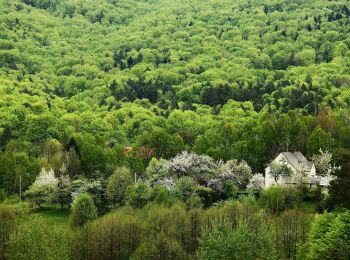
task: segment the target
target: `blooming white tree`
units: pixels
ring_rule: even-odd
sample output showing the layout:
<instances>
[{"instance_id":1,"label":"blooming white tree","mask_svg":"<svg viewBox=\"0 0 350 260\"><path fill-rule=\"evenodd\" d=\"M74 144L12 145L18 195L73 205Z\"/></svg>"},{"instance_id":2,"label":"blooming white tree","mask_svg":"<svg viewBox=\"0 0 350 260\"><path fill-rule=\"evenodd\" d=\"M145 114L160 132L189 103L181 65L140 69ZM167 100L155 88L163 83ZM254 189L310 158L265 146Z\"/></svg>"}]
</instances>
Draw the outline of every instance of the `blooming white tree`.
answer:
<instances>
[{"instance_id":1,"label":"blooming white tree","mask_svg":"<svg viewBox=\"0 0 350 260\"><path fill-rule=\"evenodd\" d=\"M55 177L53 169L51 169L48 171L44 168L43 168L37 177L33 185L38 186L56 185L58 184L58 179Z\"/></svg>"},{"instance_id":2,"label":"blooming white tree","mask_svg":"<svg viewBox=\"0 0 350 260\"><path fill-rule=\"evenodd\" d=\"M214 174L216 172L217 166L216 162L210 157L205 155L198 155L194 153L188 153L186 150L168 161L165 166L168 170L169 174L177 178L188 176L194 178L198 183L202 184L206 184L207 182Z\"/></svg>"},{"instance_id":3,"label":"blooming white tree","mask_svg":"<svg viewBox=\"0 0 350 260\"><path fill-rule=\"evenodd\" d=\"M155 187L157 185L165 187L168 191L169 191L173 190L175 183L174 179L171 177L165 177L164 179L160 179L154 183Z\"/></svg>"},{"instance_id":4,"label":"blooming white tree","mask_svg":"<svg viewBox=\"0 0 350 260\"><path fill-rule=\"evenodd\" d=\"M253 175L249 182L247 186L247 190L255 192L260 192L264 187L264 176L262 174L258 173L254 175Z\"/></svg>"},{"instance_id":5,"label":"blooming white tree","mask_svg":"<svg viewBox=\"0 0 350 260\"><path fill-rule=\"evenodd\" d=\"M207 186L215 191L220 192L220 193L224 192L224 180L220 178L214 178L209 180Z\"/></svg>"},{"instance_id":6,"label":"blooming white tree","mask_svg":"<svg viewBox=\"0 0 350 260\"><path fill-rule=\"evenodd\" d=\"M338 167L333 164L334 165L331 164L332 160L332 155L328 150L324 151L321 149L319 150L319 154L315 155L312 156L312 161L314 162L317 174L321 176L329 176L333 174L342 167Z\"/></svg>"},{"instance_id":7,"label":"blooming white tree","mask_svg":"<svg viewBox=\"0 0 350 260\"><path fill-rule=\"evenodd\" d=\"M236 185L238 187L241 189L245 189L250 180L252 176L252 171L251 167L246 163L248 162L242 161L238 162L238 160L230 160L225 163L221 161L218 162L217 171L217 173L220 179L225 180L229 180L233 181Z\"/></svg>"},{"instance_id":8,"label":"blooming white tree","mask_svg":"<svg viewBox=\"0 0 350 260\"><path fill-rule=\"evenodd\" d=\"M48 171L47 170L43 168L42 170L37 177L35 181L24 194L26 198L40 207L44 203L48 203L52 202L53 199L58 187L58 179L56 178L52 169Z\"/></svg>"},{"instance_id":9,"label":"blooming white tree","mask_svg":"<svg viewBox=\"0 0 350 260\"><path fill-rule=\"evenodd\" d=\"M171 189L175 181L183 177L190 177L197 182L197 184L208 187L220 192L224 189L224 184L230 181L239 189L245 189L251 178L253 176L251 167L245 161L231 160L226 162L220 161L216 161L208 155L199 155L192 152L185 151L178 154L174 157L168 160L160 159L160 160L153 158L146 170L146 177L151 184L152 185L158 184L164 186L168 189Z\"/></svg>"}]
</instances>

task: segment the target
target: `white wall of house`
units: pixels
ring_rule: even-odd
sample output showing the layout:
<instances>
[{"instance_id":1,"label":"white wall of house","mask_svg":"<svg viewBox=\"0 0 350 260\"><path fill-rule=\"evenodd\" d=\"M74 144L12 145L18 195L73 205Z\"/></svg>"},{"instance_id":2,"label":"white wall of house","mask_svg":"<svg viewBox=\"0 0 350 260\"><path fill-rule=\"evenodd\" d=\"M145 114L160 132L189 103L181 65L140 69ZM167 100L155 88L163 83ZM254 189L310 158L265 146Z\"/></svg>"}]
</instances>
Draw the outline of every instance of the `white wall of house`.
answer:
<instances>
[{"instance_id":1,"label":"white wall of house","mask_svg":"<svg viewBox=\"0 0 350 260\"><path fill-rule=\"evenodd\" d=\"M283 178L279 178L276 183L274 178L270 173L270 166L269 166L265 168L265 188L267 188L273 185L278 184L283 184ZM281 152L273 161L272 163L280 164L282 163L286 163L288 166L289 164L286 159ZM291 166L290 168L293 170Z\"/></svg>"},{"instance_id":2,"label":"white wall of house","mask_svg":"<svg viewBox=\"0 0 350 260\"><path fill-rule=\"evenodd\" d=\"M310 172L310 176L312 177L316 176L316 169L314 164L313 164Z\"/></svg>"}]
</instances>

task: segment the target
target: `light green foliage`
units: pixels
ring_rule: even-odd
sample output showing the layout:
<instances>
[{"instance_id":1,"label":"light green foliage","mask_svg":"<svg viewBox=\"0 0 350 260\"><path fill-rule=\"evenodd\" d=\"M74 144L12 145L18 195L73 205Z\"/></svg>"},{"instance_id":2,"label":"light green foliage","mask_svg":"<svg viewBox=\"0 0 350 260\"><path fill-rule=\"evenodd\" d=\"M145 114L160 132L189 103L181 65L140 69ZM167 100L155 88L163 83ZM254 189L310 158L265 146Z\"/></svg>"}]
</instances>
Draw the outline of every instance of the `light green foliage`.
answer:
<instances>
[{"instance_id":1,"label":"light green foliage","mask_svg":"<svg viewBox=\"0 0 350 260\"><path fill-rule=\"evenodd\" d=\"M147 259L151 260L175 259L180 260L187 259L191 258L178 243L178 242L167 237L164 233L160 233L151 238L151 239L138 247L133 254L130 259Z\"/></svg>"},{"instance_id":2,"label":"light green foliage","mask_svg":"<svg viewBox=\"0 0 350 260\"><path fill-rule=\"evenodd\" d=\"M121 207L95 221L90 222L82 229L75 229L70 241L70 247L71 257L75 259L127 259L131 257L146 259L192 259L202 251L203 247L199 247L198 240L203 237L209 250L217 249L216 254L227 253L223 245L235 250L231 255L256 259L257 255L265 259L276 259L276 252L282 258L293 257L295 253L296 243L305 239L306 232L309 228L311 215L297 209L282 216L274 216L258 207L254 197L247 197L246 199L224 202L208 209L194 208L189 208L183 203L161 204L151 203L141 209L133 208L129 206ZM231 234L227 237L220 236L220 240L208 242L207 233L211 235L214 223L219 223L225 218ZM208 255L215 253L208 251ZM244 251L238 249L242 246ZM277 235L279 240L275 241ZM233 259L229 257L224 259Z\"/></svg>"},{"instance_id":3,"label":"light green foliage","mask_svg":"<svg viewBox=\"0 0 350 260\"><path fill-rule=\"evenodd\" d=\"M56 176L67 175L73 180L71 187L63 181L54 201L64 205L81 193L88 193L92 196L73 206L72 218L79 226L96 216L94 203L100 216L124 201L135 208L125 207L115 223L112 216L106 219L102 230L94 221L76 232L79 244L72 250L72 259L129 259L136 250L135 258L147 258L147 240L155 241L149 252L159 254L164 244L164 258L170 256L185 258L194 256L202 223L208 223L208 217L219 213L229 217L233 227L237 226L239 215L252 215L251 225L263 217L255 212L258 203L220 207L220 200L235 198L237 192L244 192L253 173L261 171L279 152L294 149L311 156L321 148L329 150L342 167L337 180L330 189L333 204L349 205L348 195L350 103L350 64L349 9L347 0L254 1L238 0L187 1L159 0L149 1L127 0L0 0L0 187L11 197L23 190L39 203L48 202L47 190L31 187L41 167L53 168ZM274 190L261 194L269 215L275 214L292 205L296 197ZM146 181L130 186L126 185L130 180L126 177L120 190L114 170L124 165ZM189 212L202 211L197 206L217 206L191 218L184 217L183 210L173 209L169 212L163 205L171 205L177 197L186 203ZM147 229L151 221L143 222L152 199L160 205L156 212L167 217L151 219L159 226ZM293 241L286 239L283 250L288 252L278 257L294 258ZM224 175L217 172L219 159L222 165L231 165ZM252 227L242 225L243 238ZM163 185L164 189L155 190L153 185ZM158 221L169 218L175 222ZM161 223L167 223L169 230Z\"/></svg>"},{"instance_id":4,"label":"light green foliage","mask_svg":"<svg viewBox=\"0 0 350 260\"><path fill-rule=\"evenodd\" d=\"M172 201L172 197L170 191L165 187L158 185L157 185L152 189L151 196L151 201L152 201L159 204L164 204L171 203Z\"/></svg>"},{"instance_id":5,"label":"light green foliage","mask_svg":"<svg viewBox=\"0 0 350 260\"><path fill-rule=\"evenodd\" d=\"M71 219L70 220L72 225L75 226L82 226L88 222L96 218L97 216L97 211L94 202L89 194L84 193L77 196L74 201L72 207Z\"/></svg>"},{"instance_id":6,"label":"light green foliage","mask_svg":"<svg viewBox=\"0 0 350 260\"><path fill-rule=\"evenodd\" d=\"M55 227L50 227L40 218L34 218L24 225L21 225L16 233L11 237L7 251L7 255L8 259L28 259L32 260L36 259L40 260L49 259L69 259L68 246L68 240L63 230Z\"/></svg>"},{"instance_id":7,"label":"light green foliage","mask_svg":"<svg viewBox=\"0 0 350 260\"><path fill-rule=\"evenodd\" d=\"M0 160L2 163L2 167L0 167L0 178L2 182L2 186L6 192L10 195L15 192L19 194L20 190L19 183L21 179L21 187L23 191L29 187L34 181L36 176L40 170L39 165L37 161L32 161L28 154L20 150L17 152L8 151L3 153L0 152ZM15 149L18 150L17 146Z\"/></svg>"},{"instance_id":8,"label":"light green foliage","mask_svg":"<svg viewBox=\"0 0 350 260\"><path fill-rule=\"evenodd\" d=\"M44 186L31 186L25 193L25 198L40 207L42 207L43 204L51 202L53 197L53 190L48 189L48 187Z\"/></svg>"},{"instance_id":9,"label":"light green foliage","mask_svg":"<svg viewBox=\"0 0 350 260\"><path fill-rule=\"evenodd\" d=\"M154 156L158 158L169 158L177 153L182 151L184 147L183 141L180 135L176 134L172 135L168 134L164 129L159 128L155 128L152 132L145 135L143 139L143 144L153 150Z\"/></svg>"},{"instance_id":10,"label":"light green foliage","mask_svg":"<svg viewBox=\"0 0 350 260\"><path fill-rule=\"evenodd\" d=\"M53 116L48 114L44 115L37 116L33 116L29 117L26 123L27 124L26 137L27 140L33 142L39 142L47 139L54 136L53 130L54 128L54 118Z\"/></svg>"},{"instance_id":11,"label":"light green foliage","mask_svg":"<svg viewBox=\"0 0 350 260\"><path fill-rule=\"evenodd\" d=\"M272 259L276 258L276 253L275 244L272 235L264 225L257 229L253 229L249 224L240 221L236 227L232 229L232 224L227 220L226 219L217 222L213 222L210 228L204 229L202 236L199 243L199 248L198 255L199 259L207 260L216 259Z\"/></svg>"},{"instance_id":12,"label":"light green foliage","mask_svg":"<svg viewBox=\"0 0 350 260\"><path fill-rule=\"evenodd\" d=\"M231 158L236 158L233 144L236 140L237 134L237 130L233 126L233 125L227 122L223 122L219 127L219 128L211 131L207 131L205 135L200 137L194 148L196 152L203 153L207 153L215 159L220 160L220 159L227 160Z\"/></svg>"},{"instance_id":13,"label":"light green foliage","mask_svg":"<svg viewBox=\"0 0 350 260\"><path fill-rule=\"evenodd\" d=\"M325 213L317 217L314 222L311 229L307 240L305 244L300 246L298 255L299 259L348 259L350 255L350 213L347 211L337 213Z\"/></svg>"},{"instance_id":14,"label":"light green foliage","mask_svg":"<svg viewBox=\"0 0 350 260\"><path fill-rule=\"evenodd\" d=\"M278 3L269 1L257 2L218 0L205 4L198 0L187 2L162 1L108 0L94 1L0 0L1 17L0 62L0 159L4 166L0 168L0 184L9 195L19 191L19 174L22 178L24 191L34 180L39 165L53 168L57 172L63 164L71 178L108 178L116 168L125 165L142 175L152 157L169 159L183 150L209 155L216 160L244 160L257 172L261 172L266 164L279 152L293 148L311 156L320 148L332 149L342 147L348 149L349 107L349 9L346 1L299 1L298 4L285 0ZM16 162L14 154L25 155L26 161ZM53 146L61 148L53 154L47 153ZM124 152L129 147L133 147L132 152Z\"/></svg>"},{"instance_id":15,"label":"light green foliage","mask_svg":"<svg viewBox=\"0 0 350 260\"><path fill-rule=\"evenodd\" d=\"M128 188L132 183L132 178L131 173L129 169L125 167L120 167L122 168L117 168L113 174L109 178L106 190L107 195L109 200L112 205L121 205L124 201L124 197L126 192Z\"/></svg>"},{"instance_id":16,"label":"light green foliage","mask_svg":"<svg viewBox=\"0 0 350 260\"><path fill-rule=\"evenodd\" d=\"M308 141L308 152L310 155L317 154L320 148L321 149L325 150L329 149L332 145L333 140L332 139L331 134L324 131L321 127L317 127L312 133L309 138Z\"/></svg>"},{"instance_id":17,"label":"light green foliage","mask_svg":"<svg viewBox=\"0 0 350 260\"><path fill-rule=\"evenodd\" d=\"M288 188L279 186L275 185L277 186L273 186L261 192L261 200L262 206L263 206L269 210L272 214L275 214L280 212L287 208L291 208L294 205L299 202L300 198L298 190L292 188Z\"/></svg>"}]
</instances>

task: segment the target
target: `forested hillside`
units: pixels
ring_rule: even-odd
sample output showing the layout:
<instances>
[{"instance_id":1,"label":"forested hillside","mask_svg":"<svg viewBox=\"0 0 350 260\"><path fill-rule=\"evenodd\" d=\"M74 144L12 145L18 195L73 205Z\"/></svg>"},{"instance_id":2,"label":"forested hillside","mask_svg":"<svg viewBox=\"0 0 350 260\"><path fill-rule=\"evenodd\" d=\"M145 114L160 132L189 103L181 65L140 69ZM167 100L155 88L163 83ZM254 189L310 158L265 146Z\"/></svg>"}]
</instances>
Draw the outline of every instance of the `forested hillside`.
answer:
<instances>
[{"instance_id":1,"label":"forested hillside","mask_svg":"<svg viewBox=\"0 0 350 260\"><path fill-rule=\"evenodd\" d=\"M279 191L267 192L257 204L246 198L237 204L221 206L222 216L226 216L245 232L251 233L249 223L259 224L260 240L251 243L271 249L271 256L264 251L260 255L235 257L249 259L295 258L297 254L296 243L306 239L306 233L297 232L283 245L272 247L283 228L273 235L264 232L290 215L274 216L296 205L289 201L316 200L318 212L350 206L350 34L350 4L348 0L325 1L289 0L138 0L0 0L0 202L6 198L27 199L39 207L54 203L69 208L79 193L89 193L96 209L87 215L93 219L123 205L142 208L150 202L165 203L168 207L137 209L130 225L135 228L157 233L156 227L149 227L153 220L142 218L150 212L180 211L188 226L196 218L203 227L212 212L204 210L225 200L238 198L237 193L245 193L247 189L260 194L261 187L254 191L252 178L261 181L263 170L278 153L291 150L300 151L310 159L321 150L333 153L332 163L338 167L326 200L320 193L303 190L302 195L283 194L278 198ZM162 236L177 237L165 246L174 257L148 258L153 259L189 259L195 255L210 255L205 244L213 239L210 232L226 229L238 241L235 231L225 222L216 222L205 229L203 239L198 242L200 231L189 228L192 236L182 239L180 234ZM145 258L148 233L129 239L137 241L118 253L108 251L101 259ZM245 216L243 208L249 208L252 214L247 223L227 213L233 207L239 208L239 216ZM310 250L300 248L301 256L317 257L319 253L311 240ZM75 234L76 247L69 255L74 259L79 259L79 237L90 233ZM311 214L303 212L302 228L306 232L310 229ZM272 221L265 226L258 221L260 207L268 209L263 217ZM119 219L130 218L130 208L121 208L116 214ZM42 190L35 188L48 182L59 187ZM106 216L99 225L109 225L113 218ZM163 238L153 237L155 247L162 245ZM94 233L99 228L96 223L84 231ZM225 173L232 177L232 183L220 177ZM12 243L12 252L23 246ZM279 209L280 200L289 205ZM268 204L272 196L275 204ZM181 253L173 253L180 247ZM221 258L214 254L211 259Z\"/></svg>"},{"instance_id":2,"label":"forested hillside","mask_svg":"<svg viewBox=\"0 0 350 260\"><path fill-rule=\"evenodd\" d=\"M152 148L152 156L168 158L183 150L189 150L210 155L217 159L246 159L258 172L279 151L294 148L310 155L320 148L350 147L350 136L349 17L348 1L222 1L209 1L205 4L199 1L82 1L25 0L21 1L1 1L1 108L1 148L7 161L17 152L24 152L31 162L45 155L43 144L49 138L56 138L67 150L73 138L80 151L81 172L90 177L97 172L107 176L112 168L128 159L120 153L125 146ZM143 158L135 157L131 166L141 173L145 167Z\"/></svg>"}]
</instances>

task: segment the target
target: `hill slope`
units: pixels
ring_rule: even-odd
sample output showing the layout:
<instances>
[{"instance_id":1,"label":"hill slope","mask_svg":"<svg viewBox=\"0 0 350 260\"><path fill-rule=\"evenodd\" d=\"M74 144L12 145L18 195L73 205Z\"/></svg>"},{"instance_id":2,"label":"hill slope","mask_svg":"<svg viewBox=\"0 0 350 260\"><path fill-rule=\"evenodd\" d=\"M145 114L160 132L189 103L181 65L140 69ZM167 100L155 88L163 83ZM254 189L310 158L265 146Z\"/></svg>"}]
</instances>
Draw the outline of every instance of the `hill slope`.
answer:
<instances>
[{"instance_id":1,"label":"hill slope","mask_svg":"<svg viewBox=\"0 0 350 260\"><path fill-rule=\"evenodd\" d=\"M142 171L150 156L138 153L132 156L123 154L124 146L151 149L151 156L170 157L185 149L208 154L217 159L245 159L256 169L261 170L266 162L277 152L292 147L310 155L320 148L346 147L349 130L350 80L349 61L350 33L348 1L238 1L220 0L204 1L138 1L128 0L116 1L38 0L8 1L0 0L0 7L3 13L0 19L0 146L3 151L25 153L31 161L39 160L46 154L42 144L54 137L68 150L74 142L84 174L95 176L102 172L108 175L116 164L131 164L137 171ZM327 105L335 111L324 109Z\"/></svg>"}]
</instances>

